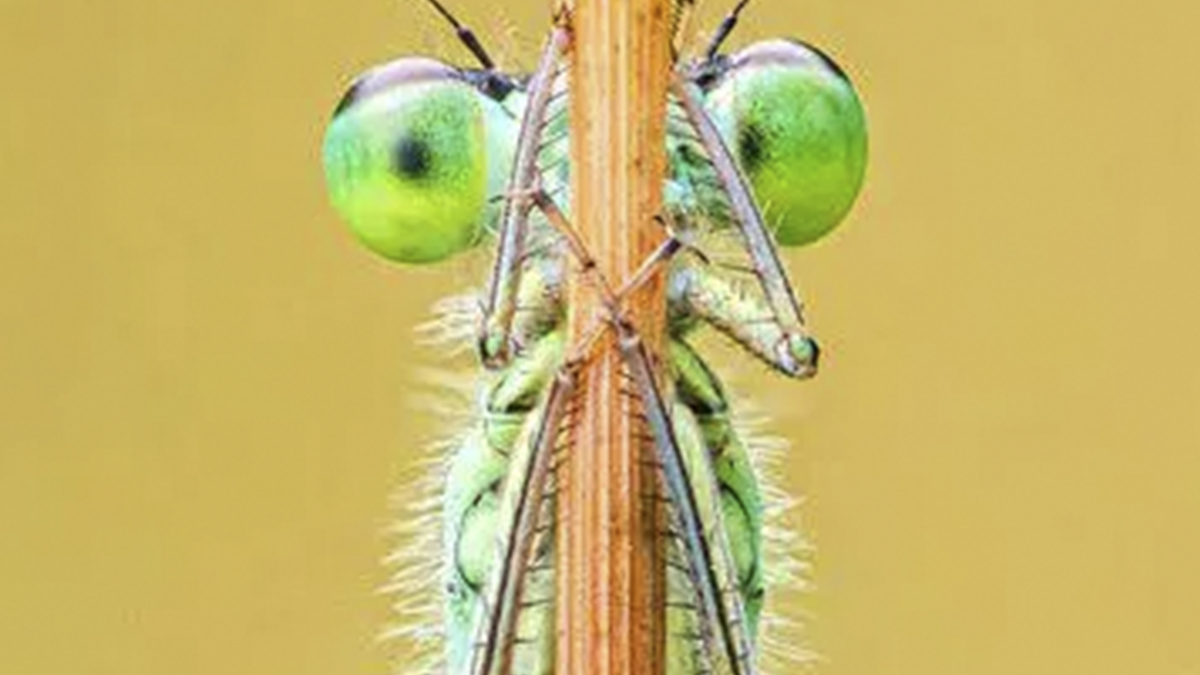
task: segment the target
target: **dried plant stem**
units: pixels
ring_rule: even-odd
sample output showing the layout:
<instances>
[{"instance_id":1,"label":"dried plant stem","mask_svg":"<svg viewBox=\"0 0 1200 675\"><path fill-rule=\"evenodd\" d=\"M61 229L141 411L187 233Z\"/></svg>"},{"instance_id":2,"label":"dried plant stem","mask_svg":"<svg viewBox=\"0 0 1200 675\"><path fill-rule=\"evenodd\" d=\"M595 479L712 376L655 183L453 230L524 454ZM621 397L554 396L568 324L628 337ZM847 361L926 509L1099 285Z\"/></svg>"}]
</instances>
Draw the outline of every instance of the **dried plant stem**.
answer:
<instances>
[{"instance_id":1,"label":"dried plant stem","mask_svg":"<svg viewBox=\"0 0 1200 675\"><path fill-rule=\"evenodd\" d=\"M578 425L559 472L557 535L559 594L555 672L572 675L661 674L665 669L665 567L658 533L663 515L652 497L659 490L636 399L627 396L621 357L610 332L589 366ZM666 233L653 221L660 213L666 159L664 151L665 106L670 70L670 0L576 0L568 3L572 30L571 93L572 211L576 227L611 285L619 288L660 245ZM624 301L625 312L653 354L659 353L664 333L665 301L662 275L658 275ZM587 283L571 285L569 330L577 340L605 314L599 297Z\"/></svg>"}]
</instances>

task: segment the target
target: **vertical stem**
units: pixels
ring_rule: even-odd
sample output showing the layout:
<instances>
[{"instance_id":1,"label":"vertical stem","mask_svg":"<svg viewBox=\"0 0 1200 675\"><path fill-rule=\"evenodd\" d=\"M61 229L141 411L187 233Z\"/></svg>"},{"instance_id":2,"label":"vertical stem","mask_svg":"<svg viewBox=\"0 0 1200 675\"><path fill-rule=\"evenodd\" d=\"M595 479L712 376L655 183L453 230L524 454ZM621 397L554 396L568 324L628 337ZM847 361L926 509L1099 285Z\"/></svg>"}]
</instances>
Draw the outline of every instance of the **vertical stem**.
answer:
<instances>
[{"instance_id":1,"label":"vertical stem","mask_svg":"<svg viewBox=\"0 0 1200 675\"><path fill-rule=\"evenodd\" d=\"M587 375L575 439L559 471L557 543L559 579L557 673L565 675L657 675L665 670L665 565L657 533L662 515L653 497L658 489L635 402L624 393L621 357L609 333ZM665 234L653 219L660 213L665 167L665 108L670 69L670 0L576 0L570 3L573 50L570 74L571 90L572 213L575 224L612 286L620 287L661 242ZM659 275L626 301L627 314L652 352L660 354L665 322L665 285ZM571 286L569 328L576 339L604 315L598 296L586 284L575 283Z\"/></svg>"}]
</instances>

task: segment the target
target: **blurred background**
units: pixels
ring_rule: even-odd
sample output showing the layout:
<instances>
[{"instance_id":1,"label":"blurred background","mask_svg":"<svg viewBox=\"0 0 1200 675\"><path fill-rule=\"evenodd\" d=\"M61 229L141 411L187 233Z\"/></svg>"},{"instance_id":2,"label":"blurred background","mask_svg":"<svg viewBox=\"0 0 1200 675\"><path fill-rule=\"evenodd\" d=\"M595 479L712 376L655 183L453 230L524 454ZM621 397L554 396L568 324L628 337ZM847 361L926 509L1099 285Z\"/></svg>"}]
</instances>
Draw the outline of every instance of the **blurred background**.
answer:
<instances>
[{"instance_id":1,"label":"blurred background","mask_svg":"<svg viewBox=\"0 0 1200 675\"><path fill-rule=\"evenodd\" d=\"M0 0L0 542L0 673L382 675L389 665L374 637L389 615L383 585L390 495L439 426L420 406L421 367L445 363L436 351L416 346L413 330L436 298L478 281L479 264L403 270L386 266L357 246L326 205L319 151L324 124L350 78L370 65L401 54L426 53L468 63L449 31L417 0L194 2ZM805 38L835 55L858 85L872 126L872 159L865 193L845 227L815 246L786 254L827 357L821 377L809 384L779 381L725 353L720 371L774 420L769 428L793 441L783 484L806 499L800 519L816 547L813 591L803 602L822 675L1200 674L1200 379L1199 253L1200 95L1196 85L1198 11L1188 2L755 0L732 44L785 33ZM511 68L530 68L547 24L547 2L451 2ZM729 3L707 1L698 26L712 26Z\"/></svg>"}]
</instances>

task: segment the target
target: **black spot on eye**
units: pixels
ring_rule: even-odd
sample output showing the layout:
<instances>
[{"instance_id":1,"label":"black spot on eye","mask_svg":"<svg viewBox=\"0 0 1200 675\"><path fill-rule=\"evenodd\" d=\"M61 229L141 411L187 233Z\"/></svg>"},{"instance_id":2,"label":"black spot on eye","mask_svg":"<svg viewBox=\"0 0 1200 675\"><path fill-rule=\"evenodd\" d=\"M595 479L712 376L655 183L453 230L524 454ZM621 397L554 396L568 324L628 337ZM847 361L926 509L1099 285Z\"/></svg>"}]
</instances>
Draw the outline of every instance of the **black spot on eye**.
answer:
<instances>
[{"instance_id":1,"label":"black spot on eye","mask_svg":"<svg viewBox=\"0 0 1200 675\"><path fill-rule=\"evenodd\" d=\"M761 128L753 122L744 124L739 128L737 142L738 155L741 161L743 170L749 173L755 173L766 159L766 138Z\"/></svg>"},{"instance_id":2,"label":"black spot on eye","mask_svg":"<svg viewBox=\"0 0 1200 675\"><path fill-rule=\"evenodd\" d=\"M421 139L410 136L403 136L395 146L393 158L393 171L402 178L415 179L423 178L430 173L432 162L432 153L428 143Z\"/></svg>"}]
</instances>

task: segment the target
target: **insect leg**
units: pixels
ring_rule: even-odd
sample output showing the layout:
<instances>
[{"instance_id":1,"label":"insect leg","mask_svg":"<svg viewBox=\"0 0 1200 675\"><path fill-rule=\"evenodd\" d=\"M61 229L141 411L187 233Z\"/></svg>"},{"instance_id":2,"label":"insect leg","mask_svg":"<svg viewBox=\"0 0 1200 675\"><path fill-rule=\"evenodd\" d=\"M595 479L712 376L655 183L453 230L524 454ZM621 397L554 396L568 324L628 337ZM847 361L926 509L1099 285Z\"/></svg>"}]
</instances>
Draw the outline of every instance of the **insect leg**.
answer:
<instances>
[{"instance_id":1,"label":"insect leg","mask_svg":"<svg viewBox=\"0 0 1200 675\"><path fill-rule=\"evenodd\" d=\"M530 98L524 113L518 138L513 168L502 213L498 250L490 281L479 345L480 354L485 365L494 368L506 363L510 357L510 331L521 275L521 265L528 237L530 202L527 196L538 180L537 160L541 133L546 121L553 81L557 73L560 60L569 43L569 35L565 24L556 27L551 34L530 84Z\"/></svg>"},{"instance_id":2,"label":"insect leg","mask_svg":"<svg viewBox=\"0 0 1200 675\"><path fill-rule=\"evenodd\" d=\"M671 500L678 516L691 567L697 578L696 588L702 611L708 626L715 626L719 632L723 655L733 673L747 675L755 672L753 647L748 636L745 610L736 577L735 566L719 508L712 511L713 527L706 532L696 493L697 479L710 488L716 485L711 465L704 461L698 463L701 475L690 475L664 398L656 381L649 352L631 325L619 317L612 320L618 336L618 347L638 389Z\"/></svg>"},{"instance_id":3,"label":"insect leg","mask_svg":"<svg viewBox=\"0 0 1200 675\"><path fill-rule=\"evenodd\" d=\"M776 370L791 377L806 378L815 375L819 358L819 350L816 341L803 332L788 332L776 321L769 308L756 293L747 293L741 284L736 283L714 265L710 265L701 260L689 258L673 270L671 309L703 320Z\"/></svg>"},{"instance_id":4,"label":"insect leg","mask_svg":"<svg viewBox=\"0 0 1200 675\"><path fill-rule=\"evenodd\" d=\"M678 514L691 567L697 578L695 586L707 627L715 626L720 635L723 655L734 675L750 675L755 672L753 647L748 637L745 611L736 576L736 568L721 518L720 508L712 510L712 532L706 532L697 497L695 479L699 478L710 492L715 492L715 481L710 464L706 461L699 462L701 477L690 475L665 402L657 383L648 350L632 326L622 314L616 294L603 276L596 269L595 262L585 243L563 214L543 194L535 201L548 219L566 238L572 251L605 298L609 323L616 329L619 350L633 378L641 399L659 460L662 466L670 500ZM642 269L657 265L659 256L653 254ZM636 280L650 273L634 274Z\"/></svg>"},{"instance_id":5,"label":"insect leg","mask_svg":"<svg viewBox=\"0 0 1200 675\"><path fill-rule=\"evenodd\" d=\"M674 384L673 396L678 402L674 419L677 430L687 419L679 413L686 412L696 426L706 455L710 457L720 493L719 497L747 616L749 635L754 638L764 598L763 529L765 506L763 494L748 447L735 428L727 395L718 377L687 341L676 337L668 342L667 360L671 369L671 379Z\"/></svg>"},{"instance_id":6,"label":"insect leg","mask_svg":"<svg viewBox=\"0 0 1200 675\"><path fill-rule=\"evenodd\" d=\"M562 360L565 333L557 331L542 335L504 369L490 375L482 394L479 424L462 437L450 464L442 497L447 567L446 623L448 675L468 674L481 624L487 620L490 584L496 569L504 564L498 558L497 532L506 531L516 498L515 487L525 479L523 470L528 464L530 430L540 419L542 403Z\"/></svg>"},{"instance_id":7,"label":"insect leg","mask_svg":"<svg viewBox=\"0 0 1200 675\"><path fill-rule=\"evenodd\" d=\"M704 53L704 57L705 61L710 62L715 59L721 46L731 33L736 26L741 12L750 0L740 0L736 6L729 12L719 25Z\"/></svg>"},{"instance_id":8,"label":"insect leg","mask_svg":"<svg viewBox=\"0 0 1200 675\"><path fill-rule=\"evenodd\" d=\"M520 473L522 481L515 494L516 501L512 527L508 529L507 539L501 546L501 565L492 576L493 582L488 594L487 617L480 625L476 651L471 670L472 675L489 675L498 667L498 675L510 675L520 608L521 591L534 540L535 528L542 501L545 497L545 487L557 441L575 386L579 363L569 362L556 375L548 393L541 422L528 457L528 464Z\"/></svg>"},{"instance_id":9,"label":"insect leg","mask_svg":"<svg viewBox=\"0 0 1200 675\"><path fill-rule=\"evenodd\" d=\"M743 293L733 283L721 276L715 266L703 265L703 260L679 268L673 282L683 288L682 300L690 313L706 321L782 373L797 378L811 377L816 371L819 349L815 341L802 330L787 332L765 305L757 297ZM671 258L683 248L683 243L673 236L667 239L622 288L616 291L597 271L596 263L579 234L550 197L544 191L536 190L531 194L531 200L542 212L550 224L563 235L573 256L578 260L584 273L598 289L610 314L618 312L624 298L648 280L661 263Z\"/></svg>"},{"instance_id":10,"label":"insect leg","mask_svg":"<svg viewBox=\"0 0 1200 675\"><path fill-rule=\"evenodd\" d=\"M792 356L803 361L811 341L805 332L802 311L778 256L777 251L743 176L712 121L704 110L697 84L686 80L680 73L675 73L671 86L672 93L678 99L708 156L729 200L735 222L743 238L772 315L784 338L779 344L779 349L786 350L799 346L802 352Z\"/></svg>"},{"instance_id":11,"label":"insect leg","mask_svg":"<svg viewBox=\"0 0 1200 675\"><path fill-rule=\"evenodd\" d=\"M605 307L611 313L618 310L624 298L630 295L645 284L662 264L669 260L683 248L684 244L674 236L670 236L653 252L647 258L621 288L615 290L605 277L599 273L596 260L591 254L581 236L551 197L544 190L535 190L531 195L531 200L545 216L547 220L565 239L572 254L580 264L583 272L601 293Z\"/></svg>"}]
</instances>

